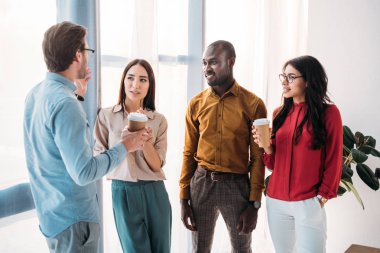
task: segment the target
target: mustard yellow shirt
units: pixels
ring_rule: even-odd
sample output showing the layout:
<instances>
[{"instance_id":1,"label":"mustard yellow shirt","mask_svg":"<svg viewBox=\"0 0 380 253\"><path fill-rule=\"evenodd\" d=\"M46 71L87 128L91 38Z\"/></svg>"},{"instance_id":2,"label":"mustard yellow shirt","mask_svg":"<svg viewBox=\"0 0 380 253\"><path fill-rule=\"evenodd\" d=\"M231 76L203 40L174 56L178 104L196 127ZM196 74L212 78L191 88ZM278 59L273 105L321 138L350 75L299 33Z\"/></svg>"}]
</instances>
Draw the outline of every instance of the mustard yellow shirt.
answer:
<instances>
[{"instance_id":1,"label":"mustard yellow shirt","mask_svg":"<svg viewBox=\"0 0 380 253\"><path fill-rule=\"evenodd\" d=\"M250 175L250 200L261 201L261 197L264 186L264 167L262 159L262 154L263 150L254 143L251 132L251 123L258 118L267 118L267 113L266 108L262 100L254 94L236 83L221 98L216 94L211 87L203 91L191 99L187 109L186 120L185 142L183 156L183 162L180 180L180 199L190 199L190 182L198 165L213 171L237 173Z\"/></svg>"},{"instance_id":2,"label":"mustard yellow shirt","mask_svg":"<svg viewBox=\"0 0 380 253\"><path fill-rule=\"evenodd\" d=\"M111 148L120 142L121 132L128 123L128 112L123 113L120 105L115 105L117 106L102 109L99 111L95 126L94 133L95 142L94 149L94 153L97 154L101 153ZM139 180L150 180L157 181L166 179L164 172L162 169L158 172L152 171L146 161L142 149L134 152L128 152L126 158L114 170L107 174L107 179L114 179L135 182ZM167 128L168 126L166 118L161 114L156 111L148 111L146 112L148 119L146 126L152 129L152 141L161 161L164 165L167 149Z\"/></svg>"}]
</instances>

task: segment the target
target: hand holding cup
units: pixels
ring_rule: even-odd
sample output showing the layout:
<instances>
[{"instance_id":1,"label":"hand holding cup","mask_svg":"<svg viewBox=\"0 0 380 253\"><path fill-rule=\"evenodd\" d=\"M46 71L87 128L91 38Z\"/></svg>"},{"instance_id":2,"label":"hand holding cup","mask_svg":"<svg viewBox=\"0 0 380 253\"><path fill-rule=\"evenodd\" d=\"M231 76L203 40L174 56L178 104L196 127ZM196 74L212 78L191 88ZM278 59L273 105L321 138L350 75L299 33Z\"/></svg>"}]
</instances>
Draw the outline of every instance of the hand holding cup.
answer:
<instances>
[{"instance_id":1,"label":"hand holding cup","mask_svg":"<svg viewBox=\"0 0 380 253\"><path fill-rule=\"evenodd\" d=\"M253 122L252 131L253 136L255 143L259 145L259 147L266 148L268 148L270 145L270 135L269 124L269 120L265 118L260 118L262 119L257 119Z\"/></svg>"},{"instance_id":2,"label":"hand holding cup","mask_svg":"<svg viewBox=\"0 0 380 253\"><path fill-rule=\"evenodd\" d=\"M140 130L145 128L145 125L148 119L146 115L142 113L137 112L133 112L128 114L128 128L130 132L132 132Z\"/></svg>"},{"instance_id":3,"label":"hand holding cup","mask_svg":"<svg viewBox=\"0 0 380 253\"><path fill-rule=\"evenodd\" d=\"M144 128L140 130L132 132L128 129L127 125L123 130L121 134L121 141L124 145L128 152L133 152L137 150L142 150L144 146L144 145L151 137L151 133L149 133L148 129Z\"/></svg>"}]
</instances>

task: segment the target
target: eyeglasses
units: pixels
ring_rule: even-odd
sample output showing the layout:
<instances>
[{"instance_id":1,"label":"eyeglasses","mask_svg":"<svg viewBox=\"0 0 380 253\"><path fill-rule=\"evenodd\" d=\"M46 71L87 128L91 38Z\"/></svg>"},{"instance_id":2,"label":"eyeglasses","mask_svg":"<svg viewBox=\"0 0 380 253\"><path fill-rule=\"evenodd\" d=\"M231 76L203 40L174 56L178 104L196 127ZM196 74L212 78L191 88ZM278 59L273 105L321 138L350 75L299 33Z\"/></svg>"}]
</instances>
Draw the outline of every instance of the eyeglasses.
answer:
<instances>
[{"instance_id":1,"label":"eyeglasses","mask_svg":"<svg viewBox=\"0 0 380 253\"><path fill-rule=\"evenodd\" d=\"M285 80L289 83L293 83L294 80L298 78L303 77L302 75L300 76L296 76L291 74L287 75L283 74L279 74L279 78L281 82L284 82Z\"/></svg>"},{"instance_id":2,"label":"eyeglasses","mask_svg":"<svg viewBox=\"0 0 380 253\"><path fill-rule=\"evenodd\" d=\"M95 52L95 50L94 49L84 48L80 50L84 51L85 50L91 52L93 55Z\"/></svg>"}]
</instances>

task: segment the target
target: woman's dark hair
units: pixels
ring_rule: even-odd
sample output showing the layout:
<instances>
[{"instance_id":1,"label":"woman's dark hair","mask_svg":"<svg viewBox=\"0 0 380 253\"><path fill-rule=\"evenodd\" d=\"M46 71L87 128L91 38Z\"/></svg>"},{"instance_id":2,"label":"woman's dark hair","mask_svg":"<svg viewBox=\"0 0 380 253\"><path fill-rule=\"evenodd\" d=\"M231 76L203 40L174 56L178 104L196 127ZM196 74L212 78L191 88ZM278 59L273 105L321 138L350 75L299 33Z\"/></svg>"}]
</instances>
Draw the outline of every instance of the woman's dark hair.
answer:
<instances>
[{"instance_id":1,"label":"woman's dark hair","mask_svg":"<svg viewBox=\"0 0 380 253\"><path fill-rule=\"evenodd\" d=\"M84 27L70 22L64 21L53 26L48 29L45 33L43 42L42 47L44 55L44 59L48 69L51 72L60 72L66 70L72 63L77 51L79 50L83 50L85 46L85 42L86 30Z\"/></svg>"},{"instance_id":2,"label":"woman's dark hair","mask_svg":"<svg viewBox=\"0 0 380 253\"><path fill-rule=\"evenodd\" d=\"M302 130L305 123L311 124L314 135L314 139L312 145L312 149L320 149L325 144L326 136L326 130L324 126L324 122L325 110L327 106L331 101L327 94L327 90L328 78L324 69L320 62L314 57L306 55L292 59L286 62L283 67L283 72L287 66L290 65L300 72L307 85L305 92L305 102L307 106L307 110L305 115L301 122L297 127L293 141L296 145L298 143L300 135L302 134ZM282 106L274 117L273 124L272 138L274 138L278 130L282 125L293 106L293 98L284 98Z\"/></svg>"},{"instance_id":3,"label":"woman's dark hair","mask_svg":"<svg viewBox=\"0 0 380 253\"><path fill-rule=\"evenodd\" d=\"M126 75L130 68L136 65L140 65L141 66L146 70L148 75L149 85L148 91L143 101L143 109L148 109L152 111L155 111L155 78L153 70L151 66L146 60L140 59L135 59L128 63L123 72L120 84L118 103L119 104L121 105L123 113L126 111L125 107L126 95L124 81Z\"/></svg>"}]
</instances>

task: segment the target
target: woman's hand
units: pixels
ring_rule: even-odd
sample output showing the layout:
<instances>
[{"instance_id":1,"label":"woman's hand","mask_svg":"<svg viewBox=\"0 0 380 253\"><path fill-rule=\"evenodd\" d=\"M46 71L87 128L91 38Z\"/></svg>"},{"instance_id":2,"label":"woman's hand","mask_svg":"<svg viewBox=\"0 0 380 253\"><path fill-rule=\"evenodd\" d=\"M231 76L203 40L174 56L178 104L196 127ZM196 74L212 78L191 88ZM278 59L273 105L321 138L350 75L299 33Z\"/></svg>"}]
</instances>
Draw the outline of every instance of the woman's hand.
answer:
<instances>
[{"instance_id":1,"label":"woman's hand","mask_svg":"<svg viewBox=\"0 0 380 253\"><path fill-rule=\"evenodd\" d=\"M259 133L256 132L256 129L253 125L252 127L252 134L254 141L258 146L259 144L260 137Z\"/></svg>"},{"instance_id":2,"label":"woman's hand","mask_svg":"<svg viewBox=\"0 0 380 253\"><path fill-rule=\"evenodd\" d=\"M147 142L150 142L151 144L152 136L152 129L150 127L146 127L148 138Z\"/></svg>"},{"instance_id":3,"label":"woman's hand","mask_svg":"<svg viewBox=\"0 0 380 253\"><path fill-rule=\"evenodd\" d=\"M254 142L258 145L259 145L260 139L260 133L257 132L255 127L252 124L252 135ZM271 144L270 143L268 147L263 147L264 150L266 154L271 154L273 151ZM271 132L271 129L270 130Z\"/></svg>"},{"instance_id":4,"label":"woman's hand","mask_svg":"<svg viewBox=\"0 0 380 253\"><path fill-rule=\"evenodd\" d=\"M135 112L140 113L146 115L146 111L141 107Z\"/></svg>"}]
</instances>

